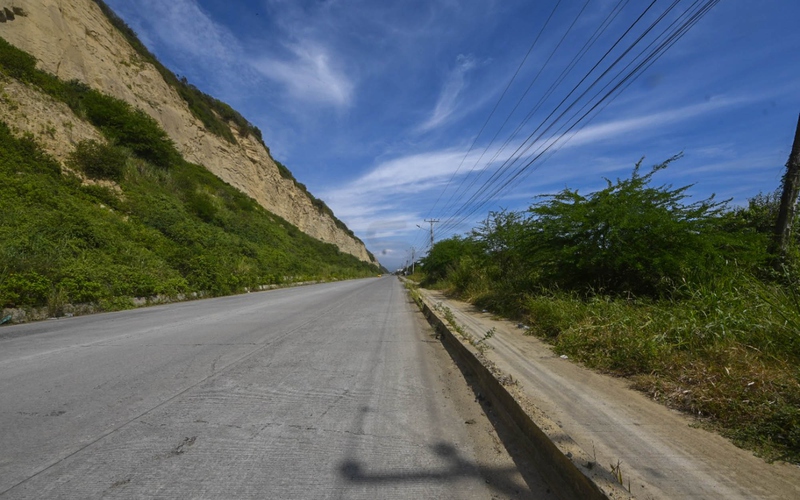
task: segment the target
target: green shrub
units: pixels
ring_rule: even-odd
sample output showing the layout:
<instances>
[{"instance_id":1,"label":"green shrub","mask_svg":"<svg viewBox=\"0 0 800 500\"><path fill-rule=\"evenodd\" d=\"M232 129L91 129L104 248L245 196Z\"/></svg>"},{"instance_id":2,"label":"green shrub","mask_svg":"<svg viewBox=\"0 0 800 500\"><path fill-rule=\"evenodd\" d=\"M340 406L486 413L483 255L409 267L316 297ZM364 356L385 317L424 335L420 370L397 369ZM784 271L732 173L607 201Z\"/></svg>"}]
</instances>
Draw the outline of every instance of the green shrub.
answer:
<instances>
[{"instance_id":1,"label":"green shrub","mask_svg":"<svg viewBox=\"0 0 800 500\"><path fill-rule=\"evenodd\" d=\"M608 181L605 189L583 196L568 188L556 195L548 195L529 209L532 217L528 222L531 263L540 269L542 284L585 292L591 290L609 293L659 296L669 292L673 285L691 274L713 274L725 260L719 246L725 235L717 226L718 217L724 210L726 202L718 203L711 198L688 204L684 202L688 186L674 188L670 185L654 187L649 184L655 174L677 158L671 158L644 175L640 174L641 161L635 166L632 177L614 182Z\"/></svg>"},{"instance_id":2,"label":"green shrub","mask_svg":"<svg viewBox=\"0 0 800 500\"><path fill-rule=\"evenodd\" d=\"M52 284L48 278L35 272L25 272L18 274L14 273L0 279L0 302L3 307L15 307L36 306L44 304L47 300L51 292Z\"/></svg>"},{"instance_id":3,"label":"green shrub","mask_svg":"<svg viewBox=\"0 0 800 500\"><path fill-rule=\"evenodd\" d=\"M186 203L190 211L205 222L213 222L217 213L217 209L213 199L207 194L199 192L192 192L187 195Z\"/></svg>"},{"instance_id":4,"label":"green shrub","mask_svg":"<svg viewBox=\"0 0 800 500\"><path fill-rule=\"evenodd\" d=\"M577 300L569 300L569 297L564 296L565 300L557 300L554 296L536 295L527 298L523 304L527 321L536 334L547 337L556 338L563 332L568 330L573 324L579 322L582 315L583 304Z\"/></svg>"},{"instance_id":5,"label":"green shrub","mask_svg":"<svg viewBox=\"0 0 800 500\"><path fill-rule=\"evenodd\" d=\"M10 77L29 82L35 72L36 58L18 49L0 37L0 69Z\"/></svg>"},{"instance_id":6,"label":"green shrub","mask_svg":"<svg viewBox=\"0 0 800 500\"><path fill-rule=\"evenodd\" d=\"M103 204L116 210L122 210L122 203L118 195L108 187L92 184L81 185L80 190L87 194L91 198L98 201Z\"/></svg>"},{"instance_id":7,"label":"green shrub","mask_svg":"<svg viewBox=\"0 0 800 500\"><path fill-rule=\"evenodd\" d=\"M64 278L59 282L59 286L66 294L69 298L69 301L73 303L88 303L97 302L105 296L102 285L83 276L69 276Z\"/></svg>"},{"instance_id":8,"label":"green shrub","mask_svg":"<svg viewBox=\"0 0 800 500\"><path fill-rule=\"evenodd\" d=\"M423 264L428 283L444 279L448 274L458 263L459 259L470 255L477 254L477 248L472 240L455 236L455 237L439 241L431 248L426 257L421 260Z\"/></svg>"},{"instance_id":9,"label":"green shrub","mask_svg":"<svg viewBox=\"0 0 800 500\"><path fill-rule=\"evenodd\" d=\"M107 179L117 181L121 181L124 168L128 159L126 151L121 148L108 144L104 144L94 140L85 140L80 142L76 146L75 151L70 154L68 158L68 163L72 166L82 171L91 178L96 179Z\"/></svg>"},{"instance_id":10,"label":"green shrub","mask_svg":"<svg viewBox=\"0 0 800 500\"><path fill-rule=\"evenodd\" d=\"M155 120L141 110L135 109L125 102L92 90L84 94L80 102L80 108L90 122L101 130L107 138L119 145L130 149L136 156L162 168L169 168L180 161L180 156L171 140Z\"/></svg>"}]
</instances>

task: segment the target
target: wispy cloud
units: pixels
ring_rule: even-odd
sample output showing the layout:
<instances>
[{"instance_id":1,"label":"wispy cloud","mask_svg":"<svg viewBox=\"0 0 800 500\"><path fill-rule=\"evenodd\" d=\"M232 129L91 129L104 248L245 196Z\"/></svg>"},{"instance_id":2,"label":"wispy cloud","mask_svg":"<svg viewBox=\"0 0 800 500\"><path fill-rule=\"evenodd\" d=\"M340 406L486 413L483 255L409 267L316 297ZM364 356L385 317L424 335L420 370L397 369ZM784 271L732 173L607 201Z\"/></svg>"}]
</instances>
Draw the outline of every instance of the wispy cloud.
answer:
<instances>
[{"instance_id":1,"label":"wispy cloud","mask_svg":"<svg viewBox=\"0 0 800 500\"><path fill-rule=\"evenodd\" d=\"M184 61L190 65L213 66L219 70L205 76L215 76L218 80L217 85L225 85L235 73L240 81L244 73L251 79L276 82L292 99L305 102L328 104L336 106L348 106L352 101L355 85L345 72L340 58L332 50L310 38L274 45L269 56L252 57L243 47L259 43L251 39L240 40L239 35L220 23L201 7L197 0L173 0L166 2L155 0L140 0L136 8L149 12L147 17L133 17L141 24L134 28L147 34L148 42L162 46L177 61ZM133 7L119 2L111 2L123 11Z\"/></svg>"},{"instance_id":2,"label":"wispy cloud","mask_svg":"<svg viewBox=\"0 0 800 500\"><path fill-rule=\"evenodd\" d=\"M418 132L424 132L439 127L454 113L459 101L458 99L466 84L466 74L477 65L471 56L459 55L456 60L456 66L448 75L443 86L435 106L429 118L417 128Z\"/></svg>"},{"instance_id":3,"label":"wispy cloud","mask_svg":"<svg viewBox=\"0 0 800 500\"><path fill-rule=\"evenodd\" d=\"M228 61L240 51L239 43L229 30L218 24L204 11L199 6L195 0L172 0L168 2L157 0L140 0L135 8L148 12L148 16L142 20L151 28L147 30L154 42L168 46L171 51L184 56L201 57L214 60L215 64L221 61Z\"/></svg>"},{"instance_id":4,"label":"wispy cloud","mask_svg":"<svg viewBox=\"0 0 800 500\"><path fill-rule=\"evenodd\" d=\"M658 127L683 121L719 110L752 102L761 99L761 97L749 96L720 96L700 102L674 109L661 110L624 118L586 126L573 134L568 134L562 139L568 139L571 147L617 138L629 139L628 134L632 132L641 132Z\"/></svg>"},{"instance_id":5,"label":"wispy cloud","mask_svg":"<svg viewBox=\"0 0 800 500\"><path fill-rule=\"evenodd\" d=\"M322 193L323 197L339 216L357 231L366 231L371 225L387 223L391 228L381 235L388 236L406 230L398 226L398 221L402 222L405 228L412 228L430 209L431 195L447 190L441 200L445 201L467 175L476 176L493 168L497 164L477 163L482 148L476 148L465 157L466 151L457 147L402 156L381 162L365 174L343 185ZM576 149L590 146L605 145L616 140L626 140L634 132L641 136L657 132L667 125L689 120L716 110L740 105L749 101L748 97L721 97L675 109L663 110L590 125L570 137L563 147ZM530 189L550 189L557 184L583 179L596 180L610 172L631 166L614 161L597 162L591 172L566 168L550 168L536 174L535 178L523 186L518 184L504 195L516 199L522 197L528 200L537 193ZM551 142L555 137L537 143L526 153L529 157ZM493 156L496 151L487 151L482 162ZM413 200L428 199L423 207ZM475 166L474 170L461 167L463 159L463 165ZM508 146L509 155L517 145ZM506 159L500 154L499 161ZM417 210L409 210L410 205Z\"/></svg>"},{"instance_id":6,"label":"wispy cloud","mask_svg":"<svg viewBox=\"0 0 800 500\"><path fill-rule=\"evenodd\" d=\"M396 206L401 195L417 194L428 190L441 189L452 176L464 155L464 150L448 149L405 156L382 162L366 174L343 186L324 193L324 197L339 215L346 217L369 213L383 212Z\"/></svg>"},{"instance_id":7,"label":"wispy cloud","mask_svg":"<svg viewBox=\"0 0 800 500\"><path fill-rule=\"evenodd\" d=\"M341 66L325 48L309 41L287 46L290 52L290 57L282 58L265 57L254 62L254 67L265 77L282 85L290 95L300 100L321 103L331 104L337 106L347 106L352 102L355 85L342 70Z\"/></svg>"}]
</instances>

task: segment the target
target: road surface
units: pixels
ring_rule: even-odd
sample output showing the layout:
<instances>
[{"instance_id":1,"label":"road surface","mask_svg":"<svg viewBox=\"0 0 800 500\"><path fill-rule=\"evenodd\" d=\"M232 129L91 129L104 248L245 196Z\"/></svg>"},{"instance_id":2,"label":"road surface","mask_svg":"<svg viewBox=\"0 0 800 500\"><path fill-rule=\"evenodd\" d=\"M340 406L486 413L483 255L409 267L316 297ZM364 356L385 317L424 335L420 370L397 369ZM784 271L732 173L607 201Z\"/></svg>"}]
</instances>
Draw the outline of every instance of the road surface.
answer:
<instances>
[{"instance_id":1,"label":"road surface","mask_svg":"<svg viewBox=\"0 0 800 500\"><path fill-rule=\"evenodd\" d=\"M394 277L317 285L0 328L0 498L551 498L532 471L519 469L505 451L473 395Z\"/></svg>"}]
</instances>

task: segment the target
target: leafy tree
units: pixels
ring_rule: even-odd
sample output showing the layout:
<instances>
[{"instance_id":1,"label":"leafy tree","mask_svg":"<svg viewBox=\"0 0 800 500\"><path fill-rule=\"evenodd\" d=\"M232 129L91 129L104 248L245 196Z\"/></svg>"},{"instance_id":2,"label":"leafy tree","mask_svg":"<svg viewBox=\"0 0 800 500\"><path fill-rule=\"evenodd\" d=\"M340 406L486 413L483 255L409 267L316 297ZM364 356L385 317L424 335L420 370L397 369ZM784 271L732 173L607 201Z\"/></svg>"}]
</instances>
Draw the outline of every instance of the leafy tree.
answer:
<instances>
[{"instance_id":1,"label":"leafy tree","mask_svg":"<svg viewBox=\"0 0 800 500\"><path fill-rule=\"evenodd\" d=\"M435 243L425 258L421 259L425 272L427 281L434 282L444 278L456 263L463 257L476 254L478 250L473 240L463 238L456 236Z\"/></svg>"},{"instance_id":2,"label":"leafy tree","mask_svg":"<svg viewBox=\"0 0 800 500\"><path fill-rule=\"evenodd\" d=\"M529 230L529 222L525 213L504 210L490 212L486 219L470 233L470 237L476 244L485 263L485 267L494 281L500 282L511 291L527 287L531 269L528 262L527 234Z\"/></svg>"}]
</instances>

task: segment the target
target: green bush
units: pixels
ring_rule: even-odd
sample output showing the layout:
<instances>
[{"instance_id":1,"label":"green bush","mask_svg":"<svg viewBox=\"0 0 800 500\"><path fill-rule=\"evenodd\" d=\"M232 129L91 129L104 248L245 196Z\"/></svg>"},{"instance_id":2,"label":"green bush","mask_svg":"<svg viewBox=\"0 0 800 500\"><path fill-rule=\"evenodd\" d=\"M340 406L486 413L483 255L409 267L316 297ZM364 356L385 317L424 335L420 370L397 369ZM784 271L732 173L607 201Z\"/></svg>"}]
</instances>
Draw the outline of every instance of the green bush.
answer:
<instances>
[{"instance_id":1,"label":"green bush","mask_svg":"<svg viewBox=\"0 0 800 500\"><path fill-rule=\"evenodd\" d=\"M104 144L94 140L84 140L77 144L74 152L69 155L68 162L70 165L82 171L91 178L96 179L107 179L117 181L121 180L128 157L127 153L121 148L108 144Z\"/></svg>"},{"instance_id":2,"label":"green bush","mask_svg":"<svg viewBox=\"0 0 800 500\"><path fill-rule=\"evenodd\" d=\"M460 258L468 256L477 253L477 248L472 240L456 236L455 237L437 242L430 250L427 256L421 260L428 282L434 282L445 278L452 269L454 269Z\"/></svg>"},{"instance_id":3,"label":"green bush","mask_svg":"<svg viewBox=\"0 0 800 500\"><path fill-rule=\"evenodd\" d=\"M32 56L16 48L0 37L0 68L4 73L13 78L25 81L30 81L31 77L35 73L36 59Z\"/></svg>"},{"instance_id":4,"label":"green bush","mask_svg":"<svg viewBox=\"0 0 800 500\"><path fill-rule=\"evenodd\" d=\"M691 274L714 274L725 261L719 245L725 238L716 221L725 208L725 202L717 203L712 198L685 204L687 186L675 188L669 185L650 186L652 176L677 158L673 158L653 167L645 176L640 174L641 160L636 166L630 178L608 183L605 189L583 196L572 190L566 189L531 206L528 234L532 264L540 268L542 284L580 291L590 290L607 293L658 296L671 291L673 285Z\"/></svg>"},{"instance_id":5,"label":"green bush","mask_svg":"<svg viewBox=\"0 0 800 500\"><path fill-rule=\"evenodd\" d=\"M169 168L180 161L180 156L171 140L155 120L142 111L132 107L124 101L93 91L88 91L81 97L80 108L90 122L97 127L112 141L131 150L136 156L162 168Z\"/></svg>"},{"instance_id":6,"label":"green bush","mask_svg":"<svg viewBox=\"0 0 800 500\"><path fill-rule=\"evenodd\" d=\"M88 279L84 276L67 276L60 280L59 286L66 294L69 298L70 302L75 303L88 303L97 302L105 296L102 285L95 281Z\"/></svg>"},{"instance_id":7,"label":"green bush","mask_svg":"<svg viewBox=\"0 0 800 500\"><path fill-rule=\"evenodd\" d=\"M198 192L192 192L186 195L188 196L186 202L189 210L202 220L206 222L213 222L217 213L217 209L213 199L209 195Z\"/></svg>"},{"instance_id":8,"label":"green bush","mask_svg":"<svg viewBox=\"0 0 800 500\"><path fill-rule=\"evenodd\" d=\"M116 193L107 187L94 184L87 184L80 187L81 191L87 194L90 198L116 210L122 210L123 205L120 199Z\"/></svg>"},{"instance_id":9,"label":"green bush","mask_svg":"<svg viewBox=\"0 0 800 500\"><path fill-rule=\"evenodd\" d=\"M52 284L48 278L35 272L25 272L17 274L10 274L4 278L0 278L0 304L4 307L19 307L43 305L46 301L51 292Z\"/></svg>"}]
</instances>

